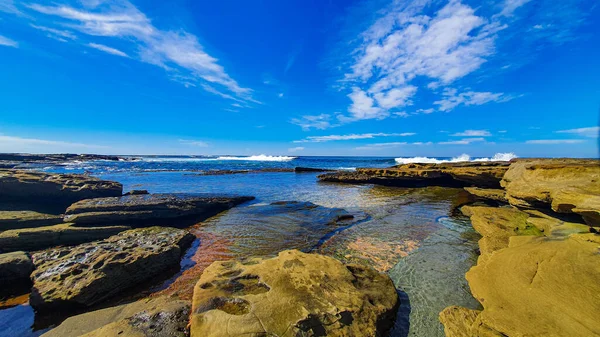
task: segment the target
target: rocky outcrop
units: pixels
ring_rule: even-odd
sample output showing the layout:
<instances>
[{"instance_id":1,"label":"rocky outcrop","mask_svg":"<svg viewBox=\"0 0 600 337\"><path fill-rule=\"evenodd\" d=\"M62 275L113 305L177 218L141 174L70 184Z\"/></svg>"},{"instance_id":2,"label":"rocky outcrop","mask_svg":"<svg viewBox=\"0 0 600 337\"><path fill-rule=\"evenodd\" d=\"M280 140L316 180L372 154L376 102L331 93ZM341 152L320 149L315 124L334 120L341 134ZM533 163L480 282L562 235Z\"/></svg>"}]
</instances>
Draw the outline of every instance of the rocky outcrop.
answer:
<instances>
[{"instance_id":1,"label":"rocky outcrop","mask_svg":"<svg viewBox=\"0 0 600 337\"><path fill-rule=\"evenodd\" d=\"M126 231L101 241L86 243L78 246L54 249L32 255L36 270L30 275L34 283L29 303L38 310L42 310L62 306L89 306L100 302L128 288L179 267L180 258L185 249L193 240L194 236L183 230L159 227L152 227Z\"/></svg>"},{"instance_id":2,"label":"rocky outcrop","mask_svg":"<svg viewBox=\"0 0 600 337\"><path fill-rule=\"evenodd\" d=\"M597 317L600 312L600 255L598 251L600 236L592 234L575 234L565 239L555 239L535 237L512 237L508 248L496 252L486 261L475 266L466 274L472 293L482 304L484 309L470 325L472 317L468 316L464 323L467 329L467 336L591 336L600 335L600 322Z\"/></svg>"},{"instance_id":3,"label":"rocky outcrop","mask_svg":"<svg viewBox=\"0 0 600 337\"><path fill-rule=\"evenodd\" d=\"M59 224L59 225L11 230L0 232L0 252L7 252L20 250L27 251L35 251L57 246L64 246L75 245L87 242L105 239L111 236L132 228L125 226L89 227L78 227L71 224Z\"/></svg>"},{"instance_id":4,"label":"rocky outcrop","mask_svg":"<svg viewBox=\"0 0 600 337\"><path fill-rule=\"evenodd\" d=\"M64 222L62 221L63 215L50 214L29 210L0 210L0 231L24 228L31 228L43 226L50 226ZM0 252L2 248L0 244Z\"/></svg>"},{"instance_id":5,"label":"rocky outcrop","mask_svg":"<svg viewBox=\"0 0 600 337\"><path fill-rule=\"evenodd\" d=\"M550 209L559 213L573 213L581 215L590 226L600 226L600 160L566 159L522 159L514 162L506 173L501 183L505 189L508 201L515 206L527 208L541 208Z\"/></svg>"},{"instance_id":6,"label":"rocky outcrop","mask_svg":"<svg viewBox=\"0 0 600 337\"><path fill-rule=\"evenodd\" d=\"M195 288L191 321L191 336L247 336L251 335L304 336L382 336L392 325L398 305L396 289L389 277L365 266L345 265L333 258L315 254L307 254L293 250L280 252L278 257L270 259L254 259L242 261L215 262L205 270Z\"/></svg>"},{"instance_id":7,"label":"rocky outcrop","mask_svg":"<svg viewBox=\"0 0 600 337\"><path fill-rule=\"evenodd\" d=\"M254 199L253 197L230 197L208 196L185 194L150 194L148 195L131 195L119 197L89 199L80 201L70 206L66 211L64 221L80 224L129 224L133 225L144 224L165 224L178 227L191 224L182 220L189 219L198 222L247 201Z\"/></svg>"},{"instance_id":8,"label":"rocky outcrop","mask_svg":"<svg viewBox=\"0 0 600 337\"><path fill-rule=\"evenodd\" d=\"M405 164L383 169L367 168L360 168L352 172L339 172L321 175L318 177L321 181L332 182L357 183L365 183L404 187L442 186L455 187L473 186L489 188L496 188L500 186L500 181L508 168L509 162L463 162L459 163L429 164Z\"/></svg>"},{"instance_id":9,"label":"rocky outcrop","mask_svg":"<svg viewBox=\"0 0 600 337\"><path fill-rule=\"evenodd\" d=\"M464 189L472 195L477 199L487 201L493 201L506 204L508 201L505 196L505 191L502 189L487 189L475 187L465 187Z\"/></svg>"},{"instance_id":10,"label":"rocky outcrop","mask_svg":"<svg viewBox=\"0 0 600 337\"><path fill-rule=\"evenodd\" d=\"M29 276L33 269L33 264L28 255L24 252L13 252L11 253L0 254L0 295L8 293L14 288L16 288L22 285L30 285Z\"/></svg>"},{"instance_id":11,"label":"rocky outcrop","mask_svg":"<svg viewBox=\"0 0 600 337\"><path fill-rule=\"evenodd\" d=\"M182 337L188 336L187 327L191 306L189 302L171 299L164 297L146 299L127 304L107 308L86 313L68 318L57 327L42 335L44 337L73 337L84 336L89 337L96 336L100 337L111 336L159 336Z\"/></svg>"},{"instance_id":12,"label":"rocky outcrop","mask_svg":"<svg viewBox=\"0 0 600 337\"><path fill-rule=\"evenodd\" d=\"M0 170L0 199L13 201L20 200L32 203L43 203L64 205L68 205L76 201L84 199L118 196L122 195L122 184L115 182L101 180L90 176L74 174L52 174L40 172L13 170Z\"/></svg>"},{"instance_id":13,"label":"rocky outcrop","mask_svg":"<svg viewBox=\"0 0 600 337\"><path fill-rule=\"evenodd\" d=\"M9 153L0 153L0 161L8 161L31 162L59 162L79 160L104 160L117 161L122 159L117 156L106 155L84 154L31 154Z\"/></svg>"},{"instance_id":14,"label":"rocky outcrop","mask_svg":"<svg viewBox=\"0 0 600 337\"><path fill-rule=\"evenodd\" d=\"M319 168L301 167L295 167L294 170L294 172L298 173L302 173L321 172L331 172L336 170Z\"/></svg>"}]
</instances>

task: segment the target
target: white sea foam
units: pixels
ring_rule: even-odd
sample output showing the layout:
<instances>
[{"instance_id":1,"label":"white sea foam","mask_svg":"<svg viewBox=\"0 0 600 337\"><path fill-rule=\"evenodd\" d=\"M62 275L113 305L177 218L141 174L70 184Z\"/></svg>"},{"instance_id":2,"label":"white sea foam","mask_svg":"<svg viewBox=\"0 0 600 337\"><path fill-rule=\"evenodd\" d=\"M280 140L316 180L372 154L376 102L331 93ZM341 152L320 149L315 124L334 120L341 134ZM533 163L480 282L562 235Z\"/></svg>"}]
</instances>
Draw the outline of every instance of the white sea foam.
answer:
<instances>
[{"instance_id":1,"label":"white sea foam","mask_svg":"<svg viewBox=\"0 0 600 337\"><path fill-rule=\"evenodd\" d=\"M249 161L278 161L276 162L290 161L295 159L298 157L286 156L271 156L262 154L260 155L256 155L245 157L223 156L216 158L216 160L228 160Z\"/></svg>"},{"instance_id":2,"label":"white sea foam","mask_svg":"<svg viewBox=\"0 0 600 337\"><path fill-rule=\"evenodd\" d=\"M508 161L518 157L513 153L497 153L491 158L471 158L469 155L465 154L449 159L441 159L425 157L396 158L394 159L398 164L419 163L434 163L432 164L459 162L467 162L471 161L476 162L499 161Z\"/></svg>"}]
</instances>

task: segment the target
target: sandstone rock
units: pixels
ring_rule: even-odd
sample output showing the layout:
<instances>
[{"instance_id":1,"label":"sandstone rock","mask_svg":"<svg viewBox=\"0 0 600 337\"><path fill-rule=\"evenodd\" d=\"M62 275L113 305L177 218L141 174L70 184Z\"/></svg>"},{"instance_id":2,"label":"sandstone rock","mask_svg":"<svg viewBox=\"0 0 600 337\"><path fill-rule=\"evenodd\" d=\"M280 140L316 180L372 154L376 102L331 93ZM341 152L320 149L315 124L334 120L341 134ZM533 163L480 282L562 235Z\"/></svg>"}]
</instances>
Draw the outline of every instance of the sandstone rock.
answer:
<instances>
[{"instance_id":1,"label":"sandstone rock","mask_svg":"<svg viewBox=\"0 0 600 337\"><path fill-rule=\"evenodd\" d=\"M71 317L67 319L57 327L42 335L46 337L61 337L96 336L100 337L109 336L161 336L182 337L187 336L187 327L191 306L189 302L171 299L164 297L146 299L127 304L94 311Z\"/></svg>"},{"instance_id":2,"label":"sandstone rock","mask_svg":"<svg viewBox=\"0 0 600 337\"><path fill-rule=\"evenodd\" d=\"M13 252L11 253L0 254L0 294L4 294L10 292L13 288L17 288L21 285L30 285L29 276L33 269L33 264L28 255L24 252Z\"/></svg>"},{"instance_id":3,"label":"sandstone rock","mask_svg":"<svg viewBox=\"0 0 600 337\"><path fill-rule=\"evenodd\" d=\"M529 215L526 213L513 208L500 207L502 208L481 206L463 206L461 209L462 213L471 218L472 226L482 237L479 243L481 254L483 258L495 251L507 247L511 236L520 235L542 235L542 232L536 227L527 222Z\"/></svg>"},{"instance_id":4,"label":"sandstone rock","mask_svg":"<svg viewBox=\"0 0 600 337\"><path fill-rule=\"evenodd\" d=\"M134 195L146 195L150 193L146 190L132 190L128 192L123 194L123 196Z\"/></svg>"},{"instance_id":5,"label":"sandstone rock","mask_svg":"<svg viewBox=\"0 0 600 337\"><path fill-rule=\"evenodd\" d=\"M183 230L171 228L152 227L126 231L101 241L82 244L78 246L54 249L32 255L36 270L31 276L34 283L29 303L38 310L42 310L61 306L89 306L102 301L124 290L179 266L180 258L185 248L193 241L194 236Z\"/></svg>"},{"instance_id":6,"label":"sandstone rock","mask_svg":"<svg viewBox=\"0 0 600 337\"><path fill-rule=\"evenodd\" d=\"M561 213L575 213L581 215L588 224L594 226L600 226L600 160L568 159L529 159L515 161L506 173L501 183L506 190L506 197L512 205L529 208L545 208Z\"/></svg>"},{"instance_id":7,"label":"sandstone rock","mask_svg":"<svg viewBox=\"0 0 600 337\"><path fill-rule=\"evenodd\" d=\"M52 247L59 246L77 245L86 242L105 239L111 236L132 228L125 226L89 227L78 227L71 224L59 224L59 225L31 228L11 230L0 232L0 251L6 252L20 250L29 251L40 250Z\"/></svg>"},{"instance_id":8,"label":"sandstone rock","mask_svg":"<svg viewBox=\"0 0 600 337\"><path fill-rule=\"evenodd\" d=\"M122 184L115 182L102 180L89 176L74 174L52 174L39 172L15 170L0 170L0 199L11 200L9 201L22 200L29 202L41 202L45 203L67 205L73 202L84 199L117 196L122 195Z\"/></svg>"},{"instance_id":9,"label":"sandstone rock","mask_svg":"<svg viewBox=\"0 0 600 337\"><path fill-rule=\"evenodd\" d=\"M474 337L471 331L471 327L474 323L480 311L465 308L457 306L450 306L442 311L439 316L440 321L444 326L445 337Z\"/></svg>"},{"instance_id":10,"label":"sandstone rock","mask_svg":"<svg viewBox=\"0 0 600 337\"><path fill-rule=\"evenodd\" d=\"M0 231L13 229L28 228L43 226L49 226L62 223L63 215L50 214L29 210L0 210ZM0 251L2 247L0 244Z\"/></svg>"},{"instance_id":11,"label":"sandstone rock","mask_svg":"<svg viewBox=\"0 0 600 337\"><path fill-rule=\"evenodd\" d=\"M229 197L207 196L188 194L150 194L148 195L133 195L118 197L89 199L80 201L71 205L67 210L63 221L81 224L145 224L167 224L173 226L178 226L176 219L190 218L197 222L205 219L247 201L254 199L253 197Z\"/></svg>"},{"instance_id":12,"label":"sandstone rock","mask_svg":"<svg viewBox=\"0 0 600 337\"><path fill-rule=\"evenodd\" d=\"M191 336L296 336L381 336L392 326L398 304L397 293L389 277L368 267L353 265L346 266L332 258L315 254L307 254L293 250L280 252L278 257L270 259L255 259L238 262L215 262L204 271L194 290L193 308L191 319Z\"/></svg>"},{"instance_id":13,"label":"sandstone rock","mask_svg":"<svg viewBox=\"0 0 600 337\"><path fill-rule=\"evenodd\" d=\"M464 189L468 192L473 195L478 199L491 200L502 203L509 203L505 196L505 191L501 189L484 189L476 187L465 187Z\"/></svg>"},{"instance_id":14,"label":"sandstone rock","mask_svg":"<svg viewBox=\"0 0 600 337\"><path fill-rule=\"evenodd\" d=\"M494 334L501 336L591 336L600 335L600 278L600 255L598 251L600 236L592 234L575 234L565 239L556 239L518 236L512 237L508 248L496 252L487 259L471 269L466 276L473 294L482 304L484 308L471 327L473 336L485 336ZM473 319L469 316L465 324Z\"/></svg>"},{"instance_id":15,"label":"sandstone rock","mask_svg":"<svg viewBox=\"0 0 600 337\"><path fill-rule=\"evenodd\" d=\"M366 168L360 168L352 172L339 172L321 175L318 177L321 181L353 183L365 183L405 187L446 186L454 187L473 186L489 188L497 188L504 174L508 168L509 162L466 162L462 163L426 164L406 164L384 169Z\"/></svg>"}]
</instances>

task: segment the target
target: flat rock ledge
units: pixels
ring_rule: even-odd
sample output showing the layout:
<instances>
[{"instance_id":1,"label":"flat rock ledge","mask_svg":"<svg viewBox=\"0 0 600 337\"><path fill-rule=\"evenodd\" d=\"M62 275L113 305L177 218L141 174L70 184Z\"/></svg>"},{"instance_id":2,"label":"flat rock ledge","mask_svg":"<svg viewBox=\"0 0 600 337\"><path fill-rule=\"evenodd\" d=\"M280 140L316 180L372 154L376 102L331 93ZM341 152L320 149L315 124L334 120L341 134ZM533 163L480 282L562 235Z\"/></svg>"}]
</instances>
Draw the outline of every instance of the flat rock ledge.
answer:
<instances>
[{"instance_id":1,"label":"flat rock ledge","mask_svg":"<svg viewBox=\"0 0 600 337\"><path fill-rule=\"evenodd\" d=\"M19 252L15 252L0 254L0 295L9 293L14 288L18 288L22 285L30 285L29 275L33 270L34 266L30 258L27 253L21 251Z\"/></svg>"},{"instance_id":2,"label":"flat rock ledge","mask_svg":"<svg viewBox=\"0 0 600 337\"><path fill-rule=\"evenodd\" d=\"M101 240L117 234L131 228L127 226L86 227L78 227L73 224L59 224L59 225L10 230L0 232L0 252L6 252L23 250L24 251L34 251L59 246L70 246L92 241Z\"/></svg>"},{"instance_id":3,"label":"flat rock ledge","mask_svg":"<svg viewBox=\"0 0 600 337\"><path fill-rule=\"evenodd\" d=\"M399 303L396 290L390 278L368 267L355 265L345 265L333 258L315 254L308 254L295 250L279 252L278 257L267 259L258 258L241 261L215 262L204 271L194 290L190 328L191 337L232 336L382 336L392 327Z\"/></svg>"},{"instance_id":4,"label":"flat rock ledge","mask_svg":"<svg viewBox=\"0 0 600 337\"><path fill-rule=\"evenodd\" d=\"M144 194L140 195L131 195L119 197L88 199L76 202L66 210L64 221L80 224L129 224L133 225L142 224L151 224L155 225L164 224L178 227L190 224L184 221L179 224L177 220L188 218L197 222L208 218L242 203L255 199L254 197L242 196L208 196L188 194Z\"/></svg>"},{"instance_id":5,"label":"flat rock ledge","mask_svg":"<svg viewBox=\"0 0 600 337\"><path fill-rule=\"evenodd\" d=\"M63 214L51 214L29 210L0 210L0 231L25 228L31 228L43 226L47 226L63 223ZM0 251L2 247L0 244Z\"/></svg>"},{"instance_id":6,"label":"flat rock ledge","mask_svg":"<svg viewBox=\"0 0 600 337\"><path fill-rule=\"evenodd\" d=\"M118 196L122 195L122 185L116 182L103 180L85 175L73 174L53 174L40 172L16 170L8 170L2 169L0 172L0 199L13 201L22 200L32 203L36 203L40 202L53 204L68 205L79 200L85 199Z\"/></svg>"},{"instance_id":7,"label":"flat rock ledge","mask_svg":"<svg viewBox=\"0 0 600 337\"><path fill-rule=\"evenodd\" d=\"M82 336L91 337L124 336L155 337L159 336L180 337L190 336L187 327L191 308L190 302L161 297L149 299L145 299L131 303L94 311L71 317L67 319L57 327L42 335L44 337L75 337Z\"/></svg>"},{"instance_id":8,"label":"flat rock ledge","mask_svg":"<svg viewBox=\"0 0 600 337\"><path fill-rule=\"evenodd\" d=\"M319 180L327 182L337 182L361 184L365 183L391 186L408 187L442 186L449 187L461 187L472 186L488 188L500 188L500 182L510 163L506 162L465 162L463 163L425 164L405 164L383 169L369 168L360 168L355 171L341 171L317 176Z\"/></svg>"},{"instance_id":9,"label":"flat rock ledge","mask_svg":"<svg viewBox=\"0 0 600 337\"><path fill-rule=\"evenodd\" d=\"M149 227L149 228L129 230L101 241L87 243L77 246L54 249L34 254L32 258L36 269L31 275L33 287L29 303L38 311L59 307L78 307L91 306L145 281L179 267L180 257L193 240L194 236L183 230L173 228Z\"/></svg>"}]
</instances>

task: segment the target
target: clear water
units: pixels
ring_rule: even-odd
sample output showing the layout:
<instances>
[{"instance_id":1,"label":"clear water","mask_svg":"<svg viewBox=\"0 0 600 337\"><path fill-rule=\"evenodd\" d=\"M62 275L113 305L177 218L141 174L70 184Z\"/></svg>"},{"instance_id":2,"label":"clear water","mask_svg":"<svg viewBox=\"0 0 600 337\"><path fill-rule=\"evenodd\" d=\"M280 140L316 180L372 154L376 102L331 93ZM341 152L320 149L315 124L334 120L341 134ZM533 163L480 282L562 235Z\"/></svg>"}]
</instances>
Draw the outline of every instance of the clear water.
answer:
<instances>
[{"instance_id":1,"label":"clear water","mask_svg":"<svg viewBox=\"0 0 600 337\"><path fill-rule=\"evenodd\" d=\"M155 286L154 291L189 298L193 284L204 268L214 261L252 255L271 256L281 250L295 248L333 256L345 262L366 264L389 274L401 294L402 304L392 336L443 336L443 329L437 318L440 311L447 306L456 304L477 309L478 304L470 294L463 274L475 263L477 238L467 218L452 211L467 199L466 193L460 189L430 187L419 189L394 188L377 186L321 183L316 180L317 173L298 174L291 172L234 174L230 175L199 175L198 171L221 170L259 170L265 168L292 168L297 166L327 168L384 167L394 165L394 158L303 157L287 161L269 161L219 160L212 158L171 157L167 158L148 157L138 161L116 162L101 161L28 166L53 172L88 173L101 178L122 182L125 191L133 189L146 189L152 193L186 192L191 193L201 192L252 195L257 199L189 228L199 238L182 264L185 269L166 283ZM33 312L26 304L0 311L0 336L8 330L11 336L32 336L31 323L34 319ZM316 209L292 209L275 213L269 204L278 201L310 202L322 207ZM338 208L355 215L355 219L332 226L328 219L338 211L328 208Z\"/></svg>"}]
</instances>

